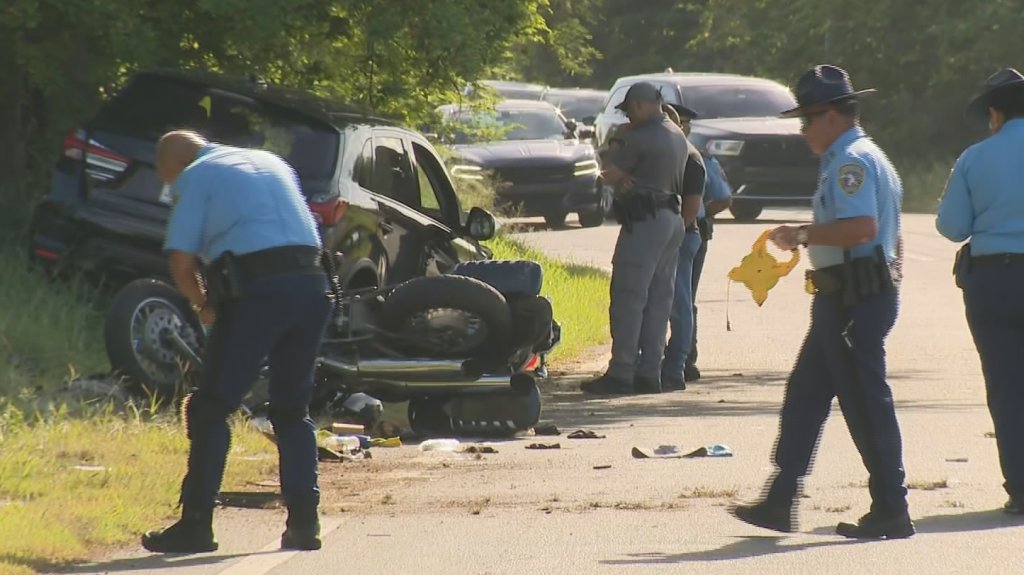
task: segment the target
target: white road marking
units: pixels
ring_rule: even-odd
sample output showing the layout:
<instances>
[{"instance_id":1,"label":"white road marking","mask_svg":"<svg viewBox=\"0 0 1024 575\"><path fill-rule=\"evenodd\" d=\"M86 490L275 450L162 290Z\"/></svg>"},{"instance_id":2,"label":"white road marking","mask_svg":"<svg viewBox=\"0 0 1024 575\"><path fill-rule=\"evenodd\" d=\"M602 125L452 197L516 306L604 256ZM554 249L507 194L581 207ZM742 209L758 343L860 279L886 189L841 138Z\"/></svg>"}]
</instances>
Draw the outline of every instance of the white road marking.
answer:
<instances>
[{"instance_id":1,"label":"white road marking","mask_svg":"<svg viewBox=\"0 0 1024 575\"><path fill-rule=\"evenodd\" d=\"M268 544L255 554L250 556L220 572L219 575L264 575L301 552L302 551L286 551L280 550L280 539L278 538ZM321 539L326 540L327 536L341 525L344 520L336 517L321 517Z\"/></svg>"}]
</instances>

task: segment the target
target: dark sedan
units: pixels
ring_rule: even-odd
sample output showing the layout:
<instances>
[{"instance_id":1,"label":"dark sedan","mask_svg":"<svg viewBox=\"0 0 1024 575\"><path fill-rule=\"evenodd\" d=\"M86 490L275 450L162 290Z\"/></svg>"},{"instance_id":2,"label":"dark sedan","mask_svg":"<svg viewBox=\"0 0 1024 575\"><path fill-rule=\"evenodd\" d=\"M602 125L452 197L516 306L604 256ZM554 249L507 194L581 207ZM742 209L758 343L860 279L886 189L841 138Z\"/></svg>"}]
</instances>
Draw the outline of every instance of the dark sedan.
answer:
<instances>
[{"instance_id":1,"label":"dark sedan","mask_svg":"<svg viewBox=\"0 0 1024 575\"><path fill-rule=\"evenodd\" d=\"M497 189L496 205L512 214L530 216L543 216L548 224L554 226L563 224L569 212L577 212L581 226L590 227L603 223L608 201L603 195L597 159L592 144L580 141L576 122L564 118L557 108L546 102L519 100L507 100L487 110L455 105L443 106L439 110L447 125L448 142L455 156L450 164L452 177L483 180L487 172L493 173L501 182Z\"/></svg>"}]
</instances>

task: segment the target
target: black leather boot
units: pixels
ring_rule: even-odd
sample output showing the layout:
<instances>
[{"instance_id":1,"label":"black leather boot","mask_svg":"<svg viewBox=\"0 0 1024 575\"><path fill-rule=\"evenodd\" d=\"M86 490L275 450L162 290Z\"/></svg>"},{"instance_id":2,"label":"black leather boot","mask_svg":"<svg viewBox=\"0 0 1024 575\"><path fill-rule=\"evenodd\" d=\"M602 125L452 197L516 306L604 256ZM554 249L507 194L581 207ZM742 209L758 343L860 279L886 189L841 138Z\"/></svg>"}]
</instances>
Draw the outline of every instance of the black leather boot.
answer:
<instances>
[{"instance_id":1,"label":"black leather boot","mask_svg":"<svg viewBox=\"0 0 1024 575\"><path fill-rule=\"evenodd\" d=\"M864 539L896 539L907 538L915 534L915 527L908 513L904 512L890 515L886 515L870 512L861 517L856 524L841 522L836 529L836 533L847 538Z\"/></svg>"},{"instance_id":2,"label":"black leather boot","mask_svg":"<svg viewBox=\"0 0 1024 575\"><path fill-rule=\"evenodd\" d=\"M286 529L282 536L281 543L282 549L305 550L318 550L323 546L320 537L320 528L316 504L296 504L288 506L288 517L286 521Z\"/></svg>"},{"instance_id":3,"label":"black leather boot","mask_svg":"<svg viewBox=\"0 0 1024 575\"><path fill-rule=\"evenodd\" d=\"M791 533L795 531L794 509L792 505L773 505L763 502L750 505L738 505L732 509L732 515L744 522L759 527L785 533Z\"/></svg>"},{"instance_id":4,"label":"black leather boot","mask_svg":"<svg viewBox=\"0 0 1024 575\"><path fill-rule=\"evenodd\" d=\"M184 506L181 519L169 527L161 531L151 531L144 534L141 540L143 548L155 553L199 553L216 551L219 547L213 533L212 522L212 508L198 510Z\"/></svg>"}]
</instances>

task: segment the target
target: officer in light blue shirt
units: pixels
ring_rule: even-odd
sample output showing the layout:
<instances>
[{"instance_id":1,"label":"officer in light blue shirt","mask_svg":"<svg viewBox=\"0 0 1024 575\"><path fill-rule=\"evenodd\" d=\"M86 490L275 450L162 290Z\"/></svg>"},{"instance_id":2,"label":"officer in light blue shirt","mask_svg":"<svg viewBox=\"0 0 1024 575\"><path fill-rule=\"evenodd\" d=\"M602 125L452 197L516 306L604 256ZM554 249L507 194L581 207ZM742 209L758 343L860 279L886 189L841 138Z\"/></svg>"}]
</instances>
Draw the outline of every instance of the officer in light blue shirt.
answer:
<instances>
[{"instance_id":1,"label":"officer in light blue shirt","mask_svg":"<svg viewBox=\"0 0 1024 575\"><path fill-rule=\"evenodd\" d=\"M967 319L982 365L990 412L993 420L1005 490L1010 495L1003 510L1016 515L1024 514L1024 355L1024 207L1024 75L1009 67L987 79L983 91L968 105L967 116L976 126L987 126L992 135L969 148L956 161L938 210L936 225L942 235L956 243L969 239L957 258L957 283L963 288Z\"/></svg>"},{"instance_id":2,"label":"officer in light blue shirt","mask_svg":"<svg viewBox=\"0 0 1024 575\"><path fill-rule=\"evenodd\" d=\"M776 471L761 502L737 506L732 513L743 522L782 532L794 531L793 517L800 481L807 474L833 399L837 397L852 438L869 473L870 511L856 523L839 523L836 533L848 538L893 539L913 536L915 529L908 512L900 432L886 375L884 341L897 317L898 293L894 270L899 267L901 190L900 178L882 151L859 127L859 99L874 90L855 91L846 70L821 64L804 73L796 85L798 107L782 115L801 118L804 137L812 151L821 157L820 182L813 201L813 223L804 227L779 226L770 239L783 251L807 246L813 270L810 275L814 286L810 328L787 383L775 453Z\"/></svg>"},{"instance_id":3,"label":"officer in light blue shirt","mask_svg":"<svg viewBox=\"0 0 1024 575\"><path fill-rule=\"evenodd\" d=\"M228 419L252 387L266 358L269 367L270 419L278 440L282 494L289 512L281 544L284 549L319 550L316 429L307 411L312 398L315 362L332 306L325 272L320 266L320 240L294 170L281 158L269 152L210 144L195 132L177 131L163 135L157 146L156 167L160 178L172 187L174 202L164 240L173 280L204 324L214 324L205 348L201 380L196 390L185 399L184 412L190 447L187 470L181 489L182 519L164 530L147 532L141 544L154 553L190 553L215 551L218 546L211 527L214 502L221 484L231 440ZM196 278L201 269L205 287Z\"/></svg>"}]
</instances>

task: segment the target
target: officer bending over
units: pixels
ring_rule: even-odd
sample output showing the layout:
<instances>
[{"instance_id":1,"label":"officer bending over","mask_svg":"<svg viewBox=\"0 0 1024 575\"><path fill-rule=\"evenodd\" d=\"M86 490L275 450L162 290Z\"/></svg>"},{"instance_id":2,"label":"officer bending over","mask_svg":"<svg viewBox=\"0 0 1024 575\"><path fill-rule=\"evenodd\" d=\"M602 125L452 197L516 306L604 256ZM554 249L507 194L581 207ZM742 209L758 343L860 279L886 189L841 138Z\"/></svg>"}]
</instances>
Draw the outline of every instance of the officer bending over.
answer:
<instances>
[{"instance_id":1,"label":"officer bending over","mask_svg":"<svg viewBox=\"0 0 1024 575\"><path fill-rule=\"evenodd\" d=\"M172 186L175 202L167 228L164 249L169 253L172 278L205 324L213 324L198 388L186 398L184 412L190 445L187 470L181 489L182 519L165 530L143 534L142 545L152 552L187 553L215 551L218 547L212 528L213 505L220 488L231 440L227 418L236 411L257 378L264 358L269 360L270 417L278 442L281 489L289 513L281 544L284 549L319 550L317 451L314 425L307 412L312 396L314 363L332 307L326 275L320 265L320 240L294 170L281 158L269 152L211 144L194 132L176 131L164 135L157 145L156 162L159 177ZM205 290L196 279L202 262Z\"/></svg>"}]
</instances>

